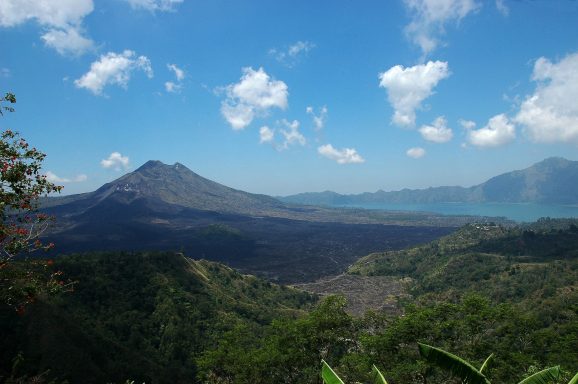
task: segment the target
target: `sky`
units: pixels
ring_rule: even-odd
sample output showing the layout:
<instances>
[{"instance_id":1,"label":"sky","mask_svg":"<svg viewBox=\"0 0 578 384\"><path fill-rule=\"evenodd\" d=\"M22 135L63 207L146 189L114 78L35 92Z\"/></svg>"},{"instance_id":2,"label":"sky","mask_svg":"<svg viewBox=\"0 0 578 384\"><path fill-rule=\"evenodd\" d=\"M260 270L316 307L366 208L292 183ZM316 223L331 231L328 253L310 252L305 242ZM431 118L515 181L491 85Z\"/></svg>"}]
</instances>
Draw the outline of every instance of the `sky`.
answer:
<instances>
[{"instance_id":1,"label":"sky","mask_svg":"<svg viewBox=\"0 0 578 384\"><path fill-rule=\"evenodd\" d=\"M200 175L236 189L273 195L332 190L343 194L448 185L472 186L507 171L522 169L553 155L578 161L578 0L392 0L388 1L304 0L1 0L0 5L0 93L13 92L17 97L16 111L0 117L0 129L13 129L46 154L43 171L51 181L64 186L63 194L90 192L151 160L183 164Z\"/></svg>"}]
</instances>

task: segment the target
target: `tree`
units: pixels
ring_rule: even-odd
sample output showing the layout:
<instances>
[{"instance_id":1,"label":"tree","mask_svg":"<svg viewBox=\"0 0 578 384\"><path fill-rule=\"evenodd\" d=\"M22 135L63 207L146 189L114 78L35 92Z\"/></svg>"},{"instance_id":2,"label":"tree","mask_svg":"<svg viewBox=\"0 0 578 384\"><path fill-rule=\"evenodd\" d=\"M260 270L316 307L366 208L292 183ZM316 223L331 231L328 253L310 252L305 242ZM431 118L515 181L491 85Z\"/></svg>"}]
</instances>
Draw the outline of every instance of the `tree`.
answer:
<instances>
[{"instance_id":1,"label":"tree","mask_svg":"<svg viewBox=\"0 0 578 384\"><path fill-rule=\"evenodd\" d=\"M30 146L26 140L20 137L18 133L11 130L5 130L0 135L0 269L2 273L0 277L1 301L17 308L23 308L21 303L30 301L29 299L15 298L19 296L30 298L35 289L36 283L30 286L31 282L56 284L60 282L56 275L50 275L46 281L37 274L33 274L31 268L8 268L14 258L20 255L40 250L47 250L53 247L52 243L44 244L39 238L51 222L52 218L38 211L40 197L59 191L63 188L50 182L41 172L42 163L46 155L37 149ZM12 105L17 101L13 93L6 93L4 97L0 97L0 117L6 112L14 112ZM15 295L18 290L20 294Z\"/></svg>"},{"instance_id":2,"label":"tree","mask_svg":"<svg viewBox=\"0 0 578 384\"><path fill-rule=\"evenodd\" d=\"M62 186L57 186L48 181L45 175L40 173L43 160L46 155L28 144L26 140L20 137L18 133L11 130L5 130L0 136L0 267L4 266L12 259L20 253L52 248L52 244L45 245L39 240L39 236L45 231L50 221L50 217L37 211L40 197L53 192L60 192ZM16 100L13 94L7 93L0 101L14 104ZM0 112L5 111L13 112L13 107L1 105Z\"/></svg>"}]
</instances>

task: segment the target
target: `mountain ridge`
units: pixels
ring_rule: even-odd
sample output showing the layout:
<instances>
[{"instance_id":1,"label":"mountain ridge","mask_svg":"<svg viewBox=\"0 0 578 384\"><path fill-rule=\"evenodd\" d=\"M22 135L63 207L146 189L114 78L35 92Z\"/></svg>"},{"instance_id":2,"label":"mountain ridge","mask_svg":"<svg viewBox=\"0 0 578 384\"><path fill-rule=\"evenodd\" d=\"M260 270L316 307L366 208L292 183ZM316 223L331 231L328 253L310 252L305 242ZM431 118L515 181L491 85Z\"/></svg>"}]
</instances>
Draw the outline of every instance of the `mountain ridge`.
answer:
<instances>
[{"instance_id":1,"label":"mountain ridge","mask_svg":"<svg viewBox=\"0 0 578 384\"><path fill-rule=\"evenodd\" d=\"M476 203L489 202L512 203L578 204L578 162L559 157L550 157L527 168L504 173L491 178L480 184L471 187L451 186L430 187L423 189L404 189L396 191L385 191L381 189L375 192L366 192L358 194L341 194L331 191L302 193L278 198L286 203L320 205L339 205L373 203L428 203L469 202Z\"/></svg>"}]
</instances>

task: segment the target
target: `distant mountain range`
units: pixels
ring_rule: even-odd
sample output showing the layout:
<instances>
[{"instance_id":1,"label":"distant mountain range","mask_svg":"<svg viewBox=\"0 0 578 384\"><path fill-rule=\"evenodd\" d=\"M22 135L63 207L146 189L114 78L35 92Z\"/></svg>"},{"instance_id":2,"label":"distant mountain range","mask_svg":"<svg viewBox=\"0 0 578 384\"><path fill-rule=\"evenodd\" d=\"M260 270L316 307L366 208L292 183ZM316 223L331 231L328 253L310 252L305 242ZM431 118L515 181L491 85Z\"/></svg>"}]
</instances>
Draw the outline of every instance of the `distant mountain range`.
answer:
<instances>
[{"instance_id":1,"label":"distant mountain range","mask_svg":"<svg viewBox=\"0 0 578 384\"><path fill-rule=\"evenodd\" d=\"M344 195L329 191L314 193L303 193L279 198L282 202L312 205L325 205L329 206L355 204L388 203L414 203L418 204L448 202L476 202L526 203L563 204L578 204L578 161L572 161L562 158L553 157L544 160L525 169L502 174L492 178L481 184L467 188L458 186L444 186L413 190L409 189L387 192L380 190L374 193L366 193L350 195Z\"/></svg>"},{"instance_id":2,"label":"distant mountain range","mask_svg":"<svg viewBox=\"0 0 578 384\"><path fill-rule=\"evenodd\" d=\"M136 170L102 186L94 192L46 199L42 203L42 210L56 217L56 224L46 236L60 253L117 250L164 250L183 251L187 256L224 262L243 271L262 275L284 282L308 281L321 276L340 272L359 257L371 252L387 249L396 249L436 238L449 232L456 226L473 218L454 218L425 213L375 212L362 210L309 207L282 202L269 196L253 194L230 188L197 175L182 164L167 165L157 161L149 161Z\"/></svg>"}]
</instances>

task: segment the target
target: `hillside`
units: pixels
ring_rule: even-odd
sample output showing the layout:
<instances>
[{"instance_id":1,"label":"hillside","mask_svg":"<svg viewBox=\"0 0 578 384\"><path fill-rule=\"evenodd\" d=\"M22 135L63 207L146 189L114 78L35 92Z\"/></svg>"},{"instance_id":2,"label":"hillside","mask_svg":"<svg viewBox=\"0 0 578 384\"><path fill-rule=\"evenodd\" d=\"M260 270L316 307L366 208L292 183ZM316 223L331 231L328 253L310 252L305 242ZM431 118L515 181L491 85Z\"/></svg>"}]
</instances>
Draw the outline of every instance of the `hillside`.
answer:
<instances>
[{"instance_id":1,"label":"hillside","mask_svg":"<svg viewBox=\"0 0 578 384\"><path fill-rule=\"evenodd\" d=\"M74 292L48 298L27 307L25 314L20 317L10 308L0 307L0 381L10 373L13 358L20 352L23 359L19 373L38 374L50 369L49 376L75 383L121 383L130 378L138 382L155 383L191 382L196 374L195 360L202 351L216 343L220 335L238 326L258 327L280 318L291 318L303 313L315 299L309 294L270 283L252 276L243 275L223 265L202 260L193 260L175 253L99 253L65 257L57 260L53 269L62 271L67 278L76 282Z\"/></svg>"},{"instance_id":2,"label":"hillside","mask_svg":"<svg viewBox=\"0 0 578 384\"><path fill-rule=\"evenodd\" d=\"M17 377L45 372L43 379L67 379L71 382L123 382L127 379L154 384L169 382L218 383L260 383L279 382L318 383L320 359L328 361L347 382L369 382L372 363L384 371L389 382L448 382L444 372L425 370L416 348L417 340L454 352L479 366L491 352L497 355L488 373L494 382L515 382L541 367L561 364L565 383L578 369L575 353L578 330L578 221L543 220L528 226L509 228L485 224L469 225L442 239L406 250L372 254L352 267L351 274L320 284L324 294L332 281L366 296L364 304L397 306L397 311L371 311L355 317L347 313L345 299L330 295L311 309L312 297L302 292L238 273L223 265L186 258L177 253L105 253L70 256L57 259L52 268L63 271L64 276L76 281L75 291L45 298L28 306L24 314L0 307L0 377L12 371L12 362L20 361L13 373ZM398 290L389 298L378 290ZM397 283L405 277L402 291Z\"/></svg>"},{"instance_id":3,"label":"hillside","mask_svg":"<svg viewBox=\"0 0 578 384\"><path fill-rule=\"evenodd\" d=\"M558 220L542 219L535 223L512 228L479 224L467 225L452 234L427 244L398 251L375 253L362 258L349 268L349 273L364 276L384 276L411 277L414 282L412 291L414 295L433 294L446 297L469 291L485 294L498 302L511 301L515 302L526 301L528 305L535 305L550 297L578 294L578 220Z\"/></svg>"},{"instance_id":4,"label":"hillside","mask_svg":"<svg viewBox=\"0 0 578 384\"><path fill-rule=\"evenodd\" d=\"M398 251L376 253L361 259L350 268L348 274L301 286L321 294L340 293L357 302L350 308L342 297L328 296L314 312L305 318L271 324L258 338L245 332L234 332L226 339L243 345L242 352L226 344L204 354L201 366L205 377L217 377L213 382L239 377L247 378L244 382L263 382L262 377L290 377L289 382L314 383L318 374L318 360L325 359L346 382L369 382L372 363L382 369L388 382L454 382L454 378L438 370L426 369L416 347L418 341L437 346L456 354L479 366L489 354L495 354L487 374L491 382L517 382L544 367L560 365L563 372L562 382L568 382L577 371L576 346L578 334L578 220L543 220L530 225L513 228L484 224L467 225L450 235L430 243ZM370 305L375 309L362 315L356 310ZM392 316L392 303L402 314Z\"/></svg>"},{"instance_id":5,"label":"hillside","mask_svg":"<svg viewBox=\"0 0 578 384\"><path fill-rule=\"evenodd\" d=\"M252 194L227 187L202 177L180 164L166 165L158 161L149 161L141 167L89 193L47 199L43 200L43 211L56 217L56 224L45 236L47 241L55 242L59 254L96 251L157 250L182 251L192 257L222 262L248 273L257 274L281 282L297 282L310 281L325 275L339 273L358 258L368 253L386 249L398 249L433 239L451 232L455 227L475 219L471 217L450 217L426 213L380 212L357 209L336 209L300 206L283 203L271 197Z\"/></svg>"},{"instance_id":6,"label":"hillside","mask_svg":"<svg viewBox=\"0 0 578 384\"><path fill-rule=\"evenodd\" d=\"M458 186L446 186L415 190L406 189L388 192L381 190L374 193L365 193L354 195L343 195L333 192L327 191L319 193L304 193L280 198L283 202L316 205L339 205L377 203L414 203L418 204L448 202L486 202L519 203L570 204L578 204L578 161L572 161L561 158L548 158L525 169L511 172L496 176L478 185L467 188Z\"/></svg>"}]
</instances>

